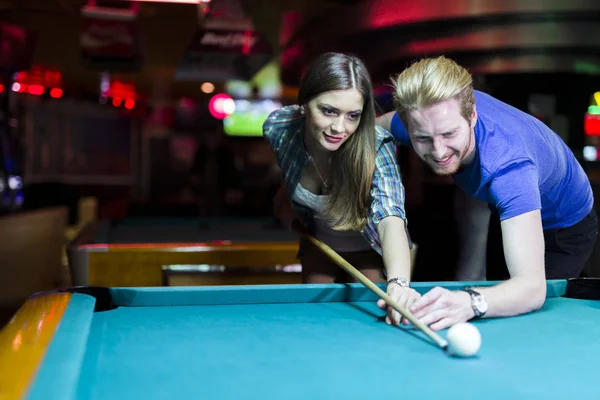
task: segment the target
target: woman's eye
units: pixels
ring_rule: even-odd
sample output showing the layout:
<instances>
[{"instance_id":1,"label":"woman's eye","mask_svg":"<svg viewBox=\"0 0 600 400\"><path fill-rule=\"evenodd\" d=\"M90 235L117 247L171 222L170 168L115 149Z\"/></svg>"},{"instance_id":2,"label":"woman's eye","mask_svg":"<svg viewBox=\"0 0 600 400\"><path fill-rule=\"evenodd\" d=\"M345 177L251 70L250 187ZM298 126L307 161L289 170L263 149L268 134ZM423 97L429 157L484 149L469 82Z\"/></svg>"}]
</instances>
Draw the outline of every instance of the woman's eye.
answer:
<instances>
[{"instance_id":1,"label":"woman's eye","mask_svg":"<svg viewBox=\"0 0 600 400\"><path fill-rule=\"evenodd\" d=\"M324 108L323 110L322 108L322 112L326 115L335 115L335 111L333 110Z\"/></svg>"},{"instance_id":2,"label":"woman's eye","mask_svg":"<svg viewBox=\"0 0 600 400\"><path fill-rule=\"evenodd\" d=\"M350 114L349 113L348 118L353 121L358 119L360 116L360 114Z\"/></svg>"}]
</instances>

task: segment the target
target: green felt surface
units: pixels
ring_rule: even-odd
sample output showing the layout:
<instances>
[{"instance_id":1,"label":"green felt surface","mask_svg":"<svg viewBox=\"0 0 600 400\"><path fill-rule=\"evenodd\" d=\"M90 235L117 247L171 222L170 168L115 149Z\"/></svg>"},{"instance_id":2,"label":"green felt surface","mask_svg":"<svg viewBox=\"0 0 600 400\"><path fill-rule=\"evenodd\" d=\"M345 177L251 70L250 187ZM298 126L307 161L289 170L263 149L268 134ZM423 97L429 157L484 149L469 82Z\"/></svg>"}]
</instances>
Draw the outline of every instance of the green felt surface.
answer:
<instances>
[{"instance_id":1,"label":"green felt surface","mask_svg":"<svg viewBox=\"0 0 600 400\"><path fill-rule=\"evenodd\" d=\"M600 302L549 296L542 310L531 314L511 318L482 320L476 322L484 340L478 357L467 359L450 358L418 332L386 325L370 294L356 284L351 291L341 285L245 288L115 289L113 295L125 306L93 314L74 399L200 399L299 399L452 398L519 399L600 398L600 386L597 381L597 367L600 356ZM550 295L559 296L565 288L561 282L549 283ZM420 291L428 290L432 285L421 284Z\"/></svg>"}]
</instances>

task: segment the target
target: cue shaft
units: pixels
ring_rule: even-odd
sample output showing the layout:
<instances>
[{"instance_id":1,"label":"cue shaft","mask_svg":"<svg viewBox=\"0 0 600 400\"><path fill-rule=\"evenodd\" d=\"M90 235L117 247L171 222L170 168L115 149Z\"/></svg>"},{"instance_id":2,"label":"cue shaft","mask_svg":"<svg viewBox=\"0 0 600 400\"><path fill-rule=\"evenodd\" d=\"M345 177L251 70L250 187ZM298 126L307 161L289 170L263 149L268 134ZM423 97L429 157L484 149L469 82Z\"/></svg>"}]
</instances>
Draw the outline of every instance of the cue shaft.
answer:
<instances>
[{"instance_id":1,"label":"cue shaft","mask_svg":"<svg viewBox=\"0 0 600 400\"><path fill-rule=\"evenodd\" d=\"M382 290L348 262L327 245L321 241L308 234L304 235L314 244L318 247L330 258L351 275L382 299L389 305L422 331L441 348L446 349L448 344L446 340L445 340L427 326L417 319L407 310L401 307Z\"/></svg>"}]
</instances>

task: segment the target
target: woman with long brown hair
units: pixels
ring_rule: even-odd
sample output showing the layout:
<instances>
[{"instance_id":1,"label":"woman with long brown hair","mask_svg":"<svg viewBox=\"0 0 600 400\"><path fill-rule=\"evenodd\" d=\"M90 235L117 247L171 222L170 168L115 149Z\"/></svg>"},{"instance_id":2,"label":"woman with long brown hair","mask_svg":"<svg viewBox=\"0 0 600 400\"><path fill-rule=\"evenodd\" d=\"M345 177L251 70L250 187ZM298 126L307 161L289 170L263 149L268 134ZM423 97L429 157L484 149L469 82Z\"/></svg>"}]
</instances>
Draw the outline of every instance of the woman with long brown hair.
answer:
<instances>
[{"instance_id":1,"label":"woman with long brown hair","mask_svg":"<svg viewBox=\"0 0 600 400\"><path fill-rule=\"evenodd\" d=\"M372 83L365 64L356 57L338 53L325 53L316 58L308 67L299 85L298 105L287 106L273 112L265 122L263 132L274 152L284 177L284 196L290 200L296 218L317 238L327 244L374 282L387 282L387 291L401 306L408 307L420 296L410 286L410 253L404 205L404 191L395 154L395 141L389 133L376 125ZM300 255L304 283L330 283L348 280L348 275L311 243L301 240ZM389 308L387 323L399 324L399 314Z\"/></svg>"}]
</instances>

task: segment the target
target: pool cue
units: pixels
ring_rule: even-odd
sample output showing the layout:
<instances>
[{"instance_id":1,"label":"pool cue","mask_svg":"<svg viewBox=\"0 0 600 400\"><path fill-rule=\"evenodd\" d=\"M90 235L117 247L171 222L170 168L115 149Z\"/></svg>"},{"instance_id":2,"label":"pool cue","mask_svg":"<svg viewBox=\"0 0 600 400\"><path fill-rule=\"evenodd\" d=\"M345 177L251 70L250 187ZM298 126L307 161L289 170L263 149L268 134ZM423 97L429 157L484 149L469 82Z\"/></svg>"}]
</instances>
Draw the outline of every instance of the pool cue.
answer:
<instances>
[{"instance_id":1,"label":"pool cue","mask_svg":"<svg viewBox=\"0 0 600 400\"><path fill-rule=\"evenodd\" d=\"M427 326L417 319L407 310L401 307L384 292L364 275L327 245L306 232L301 232L306 238L323 251L326 255L347 272L359 281L378 296L384 300L387 304L397 311L404 317L408 319L411 323L422 331L442 349L445 351L448 349L448 342L441 337Z\"/></svg>"}]
</instances>

